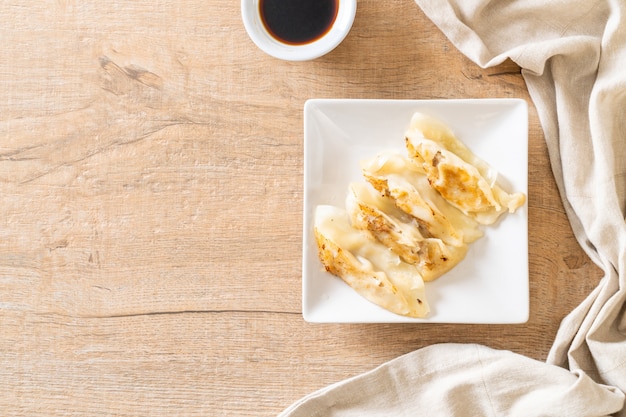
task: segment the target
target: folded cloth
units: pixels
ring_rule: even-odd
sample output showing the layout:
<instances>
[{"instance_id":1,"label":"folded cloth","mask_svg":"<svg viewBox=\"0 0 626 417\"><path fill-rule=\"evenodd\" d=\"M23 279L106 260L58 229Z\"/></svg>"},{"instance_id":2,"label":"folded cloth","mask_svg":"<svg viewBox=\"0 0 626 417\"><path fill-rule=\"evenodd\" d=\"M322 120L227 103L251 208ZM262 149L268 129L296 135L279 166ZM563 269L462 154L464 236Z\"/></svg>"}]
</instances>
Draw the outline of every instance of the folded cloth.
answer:
<instances>
[{"instance_id":1,"label":"folded cloth","mask_svg":"<svg viewBox=\"0 0 626 417\"><path fill-rule=\"evenodd\" d=\"M442 344L430 346L399 357L369 372L320 390L295 403L282 413L279 417L313 417L422 416L490 416L526 417L535 416L583 417L606 416L622 408L623 396L618 390L600 385L583 373L571 372L553 365L547 372L547 364L509 352L493 350L479 345Z\"/></svg>"},{"instance_id":2,"label":"folded cloth","mask_svg":"<svg viewBox=\"0 0 626 417\"><path fill-rule=\"evenodd\" d=\"M496 351L472 345L434 345L393 360L370 372L325 388L302 399L283 412L281 416L364 416L417 415L472 416L478 415L565 416L626 415L623 407L626 384L626 150L626 71L622 68L626 61L626 2L619 0L568 1L564 0L416 0L417 4L459 50L481 67L495 66L509 57L520 66L543 127L555 179L576 238L592 260L602 268L605 274L598 287L563 321L545 364L505 351Z\"/></svg>"}]
</instances>

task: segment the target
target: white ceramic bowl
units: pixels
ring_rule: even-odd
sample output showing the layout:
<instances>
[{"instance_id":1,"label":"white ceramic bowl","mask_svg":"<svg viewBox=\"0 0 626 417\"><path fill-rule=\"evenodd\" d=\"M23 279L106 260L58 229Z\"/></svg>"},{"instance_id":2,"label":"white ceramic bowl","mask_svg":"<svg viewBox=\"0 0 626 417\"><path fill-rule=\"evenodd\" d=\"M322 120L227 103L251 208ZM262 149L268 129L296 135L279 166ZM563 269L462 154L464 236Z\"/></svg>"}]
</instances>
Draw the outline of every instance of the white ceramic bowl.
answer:
<instances>
[{"instance_id":1,"label":"white ceramic bowl","mask_svg":"<svg viewBox=\"0 0 626 417\"><path fill-rule=\"evenodd\" d=\"M320 38L310 43L295 45L286 44L279 41L269 34L265 28L260 16L259 5L260 0L241 0L241 7L243 22L246 30L252 41L264 52L276 58L291 61L303 61L315 59L328 53L338 46L348 34L352 26L356 13L357 0L339 0L339 6L337 16L334 23L328 32Z\"/></svg>"}]
</instances>

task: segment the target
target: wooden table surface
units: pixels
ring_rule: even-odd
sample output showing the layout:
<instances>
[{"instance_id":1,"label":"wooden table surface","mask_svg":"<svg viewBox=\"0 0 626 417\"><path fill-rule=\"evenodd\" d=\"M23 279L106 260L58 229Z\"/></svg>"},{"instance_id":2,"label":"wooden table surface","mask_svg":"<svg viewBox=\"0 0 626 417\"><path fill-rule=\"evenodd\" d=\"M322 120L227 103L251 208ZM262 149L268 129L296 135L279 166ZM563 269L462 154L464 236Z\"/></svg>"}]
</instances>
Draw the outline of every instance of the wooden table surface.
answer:
<instances>
[{"instance_id":1,"label":"wooden table surface","mask_svg":"<svg viewBox=\"0 0 626 417\"><path fill-rule=\"evenodd\" d=\"M601 274L575 242L556 189L540 124L519 69L511 62L483 70L460 54L411 0L395 1L360 0L352 32L331 54L311 62L281 62L262 53L248 38L241 21L239 3L232 0L99 2L14 0L0 5L0 280L0 416L273 416L301 396L424 346L444 342L479 343L545 360L561 319L595 287ZM529 182L530 320L522 325L357 324L353 325L307 324L301 316L301 271L303 180L303 104L311 98L439 99L513 96L529 102Z\"/></svg>"}]
</instances>

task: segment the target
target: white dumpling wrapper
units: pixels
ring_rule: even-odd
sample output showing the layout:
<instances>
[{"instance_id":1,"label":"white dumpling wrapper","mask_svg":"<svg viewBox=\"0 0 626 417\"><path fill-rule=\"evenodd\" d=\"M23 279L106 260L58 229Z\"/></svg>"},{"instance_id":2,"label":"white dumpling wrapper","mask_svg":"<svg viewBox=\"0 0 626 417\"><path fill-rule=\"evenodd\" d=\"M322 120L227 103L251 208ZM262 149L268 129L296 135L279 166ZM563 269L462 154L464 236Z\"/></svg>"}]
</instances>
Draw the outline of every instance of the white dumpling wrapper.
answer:
<instances>
[{"instance_id":1,"label":"white dumpling wrapper","mask_svg":"<svg viewBox=\"0 0 626 417\"><path fill-rule=\"evenodd\" d=\"M385 246L371 237L367 232L352 227L346 211L337 207L326 205L316 206L314 228L320 259L327 271L341 278L360 295L372 302L394 313L411 317L424 317L428 315L429 308L425 293L424 282L417 269L404 261Z\"/></svg>"},{"instance_id":2,"label":"white dumpling wrapper","mask_svg":"<svg viewBox=\"0 0 626 417\"><path fill-rule=\"evenodd\" d=\"M383 195L365 183L351 183L346 201L346 207L353 226L359 229L366 230L376 239L396 253L405 261L416 266L425 282L431 281L437 278L458 264L466 256L468 245L454 246L445 244L441 239L424 237L421 233L419 224L416 219L398 208L391 198Z\"/></svg>"},{"instance_id":3,"label":"white dumpling wrapper","mask_svg":"<svg viewBox=\"0 0 626 417\"><path fill-rule=\"evenodd\" d=\"M459 140L445 124L438 120L416 112L412 119L410 126L405 135L406 146L410 158L423 168L431 185L451 204L484 225L492 224L505 212L513 212L524 204L526 196L522 193L506 193L496 182L498 173L474 154Z\"/></svg>"},{"instance_id":4,"label":"white dumpling wrapper","mask_svg":"<svg viewBox=\"0 0 626 417\"><path fill-rule=\"evenodd\" d=\"M405 212L416 218L419 223L427 232L427 237L435 237L440 239L448 245L459 246L472 242L482 236L478 223L451 205L435 190L430 186L427 176L421 168L404 156L392 151L380 152L376 157L369 160L362 161L361 165L364 177L379 192L394 199L396 205Z\"/></svg>"}]
</instances>

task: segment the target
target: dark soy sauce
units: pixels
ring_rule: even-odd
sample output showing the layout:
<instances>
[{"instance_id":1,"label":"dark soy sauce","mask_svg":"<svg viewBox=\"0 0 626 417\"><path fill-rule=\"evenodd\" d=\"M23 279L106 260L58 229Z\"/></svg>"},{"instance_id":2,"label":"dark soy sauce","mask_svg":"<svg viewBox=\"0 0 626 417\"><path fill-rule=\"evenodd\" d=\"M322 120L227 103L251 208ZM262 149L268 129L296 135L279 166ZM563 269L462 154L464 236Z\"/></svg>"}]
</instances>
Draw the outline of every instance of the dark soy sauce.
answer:
<instances>
[{"instance_id":1,"label":"dark soy sauce","mask_svg":"<svg viewBox=\"0 0 626 417\"><path fill-rule=\"evenodd\" d=\"M267 31L276 39L286 44L299 45L310 43L323 37L331 28L337 16L339 0L260 0L259 9L261 19Z\"/></svg>"}]
</instances>

